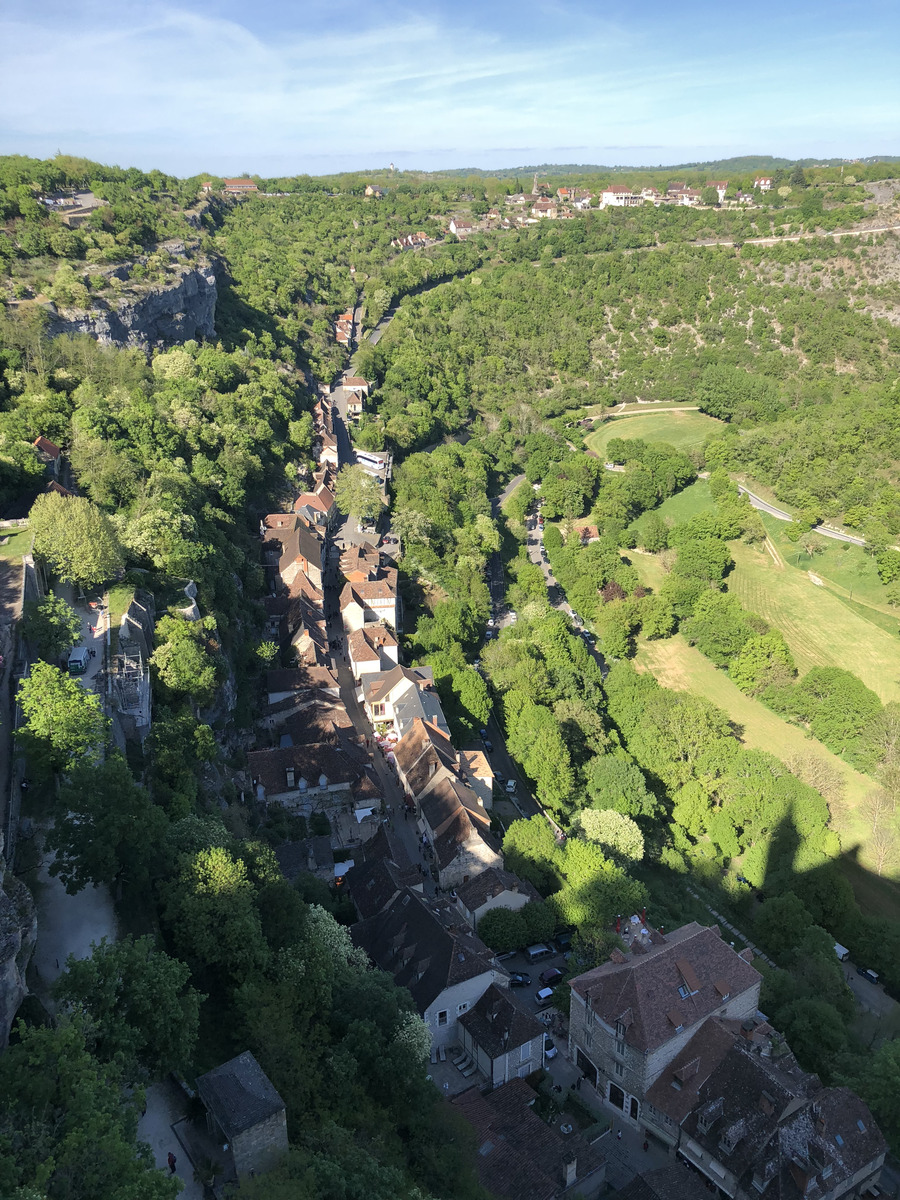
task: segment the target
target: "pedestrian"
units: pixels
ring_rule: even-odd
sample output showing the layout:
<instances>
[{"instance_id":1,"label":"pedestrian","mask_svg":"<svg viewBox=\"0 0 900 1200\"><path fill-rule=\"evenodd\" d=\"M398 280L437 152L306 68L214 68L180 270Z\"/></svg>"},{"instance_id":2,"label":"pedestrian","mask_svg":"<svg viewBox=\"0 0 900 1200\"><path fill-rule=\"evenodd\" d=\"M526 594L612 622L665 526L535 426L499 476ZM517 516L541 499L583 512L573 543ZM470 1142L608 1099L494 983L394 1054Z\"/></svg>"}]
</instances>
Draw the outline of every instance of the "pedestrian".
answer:
<instances>
[{"instance_id":1,"label":"pedestrian","mask_svg":"<svg viewBox=\"0 0 900 1200\"><path fill-rule=\"evenodd\" d=\"M649 1143L647 1139L645 1139L643 1143L643 1148L644 1152L647 1152L649 1148Z\"/></svg>"},{"instance_id":2,"label":"pedestrian","mask_svg":"<svg viewBox=\"0 0 900 1200\"><path fill-rule=\"evenodd\" d=\"M176 1157L174 1153L170 1151L167 1158L170 1174L175 1174L176 1170Z\"/></svg>"},{"instance_id":3,"label":"pedestrian","mask_svg":"<svg viewBox=\"0 0 900 1200\"><path fill-rule=\"evenodd\" d=\"M617 1131L617 1140L621 1141L622 1137L622 1133L621 1129Z\"/></svg>"},{"instance_id":4,"label":"pedestrian","mask_svg":"<svg viewBox=\"0 0 900 1200\"><path fill-rule=\"evenodd\" d=\"M96 650L92 648L92 649L89 650L89 656L92 660L96 658Z\"/></svg>"}]
</instances>

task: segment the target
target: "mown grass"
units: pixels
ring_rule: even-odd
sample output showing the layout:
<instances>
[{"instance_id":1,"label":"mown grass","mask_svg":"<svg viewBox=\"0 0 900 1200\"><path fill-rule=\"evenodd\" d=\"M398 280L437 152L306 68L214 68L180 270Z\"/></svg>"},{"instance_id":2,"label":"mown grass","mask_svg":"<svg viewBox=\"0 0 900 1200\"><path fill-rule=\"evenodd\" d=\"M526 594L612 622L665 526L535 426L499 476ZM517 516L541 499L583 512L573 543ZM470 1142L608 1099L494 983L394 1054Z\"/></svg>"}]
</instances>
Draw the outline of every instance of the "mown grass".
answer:
<instances>
[{"instance_id":1,"label":"mown grass","mask_svg":"<svg viewBox=\"0 0 900 1200\"><path fill-rule=\"evenodd\" d=\"M715 507L708 484L705 480L697 480L686 488L665 500L656 511L668 524L675 525L682 524L702 512L711 510Z\"/></svg>"},{"instance_id":2,"label":"mown grass","mask_svg":"<svg viewBox=\"0 0 900 1200\"><path fill-rule=\"evenodd\" d=\"M685 451L699 448L711 434L724 427L724 423L703 413L687 410L675 410L666 412L639 412L612 418L599 429L587 437L586 446L602 457L609 439L618 438L628 439L641 438L648 442L663 442Z\"/></svg>"},{"instance_id":3,"label":"mown grass","mask_svg":"<svg viewBox=\"0 0 900 1200\"><path fill-rule=\"evenodd\" d=\"M21 563L25 554L30 553L32 548L33 533L26 527L13 532L0 531L4 536L8 536L8 540L0 548L0 558L13 563Z\"/></svg>"}]
</instances>

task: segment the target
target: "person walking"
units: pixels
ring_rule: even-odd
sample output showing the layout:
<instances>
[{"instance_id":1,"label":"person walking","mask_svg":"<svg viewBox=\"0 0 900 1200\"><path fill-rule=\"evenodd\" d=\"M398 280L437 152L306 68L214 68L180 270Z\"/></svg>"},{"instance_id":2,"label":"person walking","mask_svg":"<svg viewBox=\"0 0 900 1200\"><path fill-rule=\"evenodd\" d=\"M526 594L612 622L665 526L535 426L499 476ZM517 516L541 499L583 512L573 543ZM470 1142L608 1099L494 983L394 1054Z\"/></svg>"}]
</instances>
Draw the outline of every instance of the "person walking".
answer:
<instances>
[{"instance_id":1,"label":"person walking","mask_svg":"<svg viewBox=\"0 0 900 1200\"><path fill-rule=\"evenodd\" d=\"M171 1150L168 1154L167 1160L170 1174L175 1174L176 1170L176 1164L177 1160L175 1155Z\"/></svg>"}]
</instances>

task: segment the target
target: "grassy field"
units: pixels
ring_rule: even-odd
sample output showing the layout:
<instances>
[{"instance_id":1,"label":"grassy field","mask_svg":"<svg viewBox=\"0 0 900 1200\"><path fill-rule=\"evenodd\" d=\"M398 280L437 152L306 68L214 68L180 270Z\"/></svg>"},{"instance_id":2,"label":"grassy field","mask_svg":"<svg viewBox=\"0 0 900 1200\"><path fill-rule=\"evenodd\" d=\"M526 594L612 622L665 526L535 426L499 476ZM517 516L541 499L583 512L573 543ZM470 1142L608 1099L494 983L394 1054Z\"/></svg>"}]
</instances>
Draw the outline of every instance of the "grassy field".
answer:
<instances>
[{"instance_id":1,"label":"grassy field","mask_svg":"<svg viewBox=\"0 0 900 1200\"><path fill-rule=\"evenodd\" d=\"M31 551L33 534L25 527L19 530L2 531L5 538L5 544L0 545L0 557L14 563L20 563L24 555Z\"/></svg>"},{"instance_id":2,"label":"grassy field","mask_svg":"<svg viewBox=\"0 0 900 1200\"><path fill-rule=\"evenodd\" d=\"M871 606L894 620L893 629L899 628L900 618L887 604L886 589L879 577L875 559L862 548L846 542L820 537L822 551L811 556L785 536L788 527L786 523L763 514L763 520L772 542L788 564L804 572L811 570L833 587L835 593L855 602Z\"/></svg>"},{"instance_id":3,"label":"grassy field","mask_svg":"<svg viewBox=\"0 0 900 1200\"><path fill-rule=\"evenodd\" d=\"M665 412L641 412L611 419L598 430L587 437L586 446L602 457L609 440L613 438L641 438L648 442L663 442L685 451L699 448L711 434L724 427L724 423L697 411L683 410L673 410Z\"/></svg>"},{"instance_id":4,"label":"grassy field","mask_svg":"<svg viewBox=\"0 0 900 1200\"><path fill-rule=\"evenodd\" d=\"M853 672L884 701L900 700L900 638L882 626L882 620L897 623L894 618L874 610L869 613L863 605L848 602L829 588L817 586L810 580L802 555L799 570L796 565L796 550L792 561L778 553L778 565L769 552L737 542L731 544L736 566L727 581L729 590L740 598L745 607L757 613L782 632L790 647L801 675L814 666L838 666ZM821 577L820 564L818 555L814 567L815 573Z\"/></svg>"},{"instance_id":5,"label":"grassy field","mask_svg":"<svg viewBox=\"0 0 900 1200\"><path fill-rule=\"evenodd\" d=\"M697 480L696 482L665 500L656 510L662 518L672 525L682 524L701 512L714 509L714 505L708 483L704 480Z\"/></svg>"},{"instance_id":6,"label":"grassy field","mask_svg":"<svg viewBox=\"0 0 900 1200\"><path fill-rule=\"evenodd\" d=\"M840 774L844 782L845 796L842 804L832 805L832 824L840 836L846 858L848 874L860 901L865 903L868 911L879 911L896 916L900 908L900 888L895 880L874 876L866 845L870 831L859 813L864 799L876 786L874 782L805 734L803 730L785 721L758 701L743 694L726 675L680 636L664 640L641 642L636 661L639 670L650 671L663 686L677 690L688 690L703 696L726 712L741 730L741 739L746 746L767 751L786 763L794 756L814 755L830 763Z\"/></svg>"}]
</instances>

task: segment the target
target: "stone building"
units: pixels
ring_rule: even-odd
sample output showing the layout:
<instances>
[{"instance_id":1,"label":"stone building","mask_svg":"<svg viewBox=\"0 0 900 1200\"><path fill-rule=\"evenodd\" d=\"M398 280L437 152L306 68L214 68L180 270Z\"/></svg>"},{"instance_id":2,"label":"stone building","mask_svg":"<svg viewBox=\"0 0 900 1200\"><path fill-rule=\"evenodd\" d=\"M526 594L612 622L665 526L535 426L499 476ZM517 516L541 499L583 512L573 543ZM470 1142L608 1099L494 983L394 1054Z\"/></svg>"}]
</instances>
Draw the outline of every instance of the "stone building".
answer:
<instances>
[{"instance_id":1,"label":"stone building","mask_svg":"<svg viewBox=\"0 0 900 1200\"><path fill-rule=\"evenodd\" d=\"M210 1135L217 1140L232 1163L239 1181L272 1168L288 1152L288 1142L285 1104L251 1053L245 1052L197 1079L197 1089L207 1112L207 1124Z\"/></svg>"}]
</instances>

